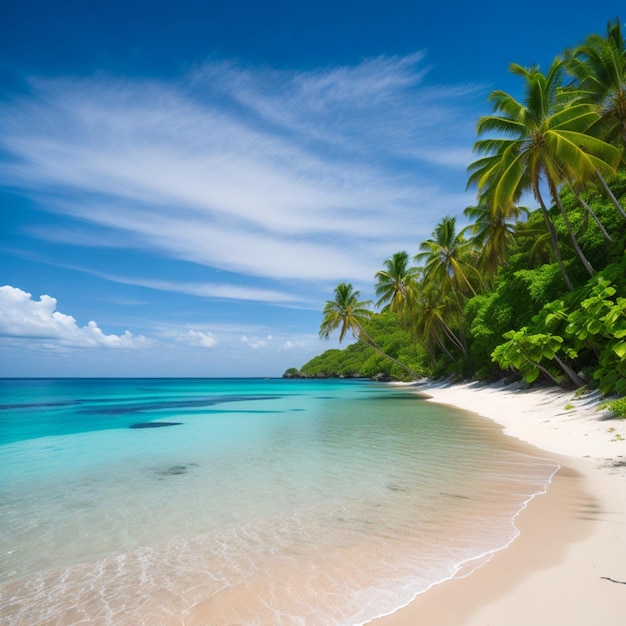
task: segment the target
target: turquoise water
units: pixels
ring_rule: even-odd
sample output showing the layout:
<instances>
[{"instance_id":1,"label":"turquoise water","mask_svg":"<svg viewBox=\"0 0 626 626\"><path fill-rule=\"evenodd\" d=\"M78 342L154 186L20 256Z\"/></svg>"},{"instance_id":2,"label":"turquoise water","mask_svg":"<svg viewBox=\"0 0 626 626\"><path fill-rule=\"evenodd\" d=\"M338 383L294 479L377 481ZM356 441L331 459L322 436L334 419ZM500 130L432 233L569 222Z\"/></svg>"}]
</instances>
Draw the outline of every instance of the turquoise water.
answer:
<instances>
[{"instance_id":1,"label":"turquoise water","mask_svg":"<svg viewBox=\"0 0 626 626\"><path fill-rule=\"evenodd\" d=\"M471 570L515 539L514 517L533 496L544 491L558 465L518 450L488 422L423 401L410 389L360 381L231 379L185 380L174 379L74 380L0 380L0 617L3 624L361 624L397 609L435 584Z\"/></svg>"}]
</instances>

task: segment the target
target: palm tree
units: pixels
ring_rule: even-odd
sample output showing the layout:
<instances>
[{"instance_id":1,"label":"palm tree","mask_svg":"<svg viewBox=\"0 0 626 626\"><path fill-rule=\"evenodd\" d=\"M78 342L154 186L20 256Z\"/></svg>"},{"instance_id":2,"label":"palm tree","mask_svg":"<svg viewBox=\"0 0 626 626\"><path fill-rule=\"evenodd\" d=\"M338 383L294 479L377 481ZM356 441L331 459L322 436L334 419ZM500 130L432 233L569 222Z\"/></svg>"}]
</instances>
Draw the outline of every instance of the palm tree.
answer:
<instances>
[{"instance_id":1,"label":"palm tree","mask_svg":"<svg viewBox=\"0 0 626 626\"><path fill-rule=\"evenodd\" d=\"M531 221L523 222L518 225L516 234L517 238L530 238L532 242L528 255L528 259L531 263L534 261L539 265L550 264L554 250L551 244L550 234L546 227L545 221L541 222L534 222L531 215Z\"/></svg>"},{"instance_id":2,"label":"palm tree","mask_svg":"<svg viewBox=\"0 0 626 626\"><path fill-rule=\"evenodd\" d=\"M369 308L371 301L359 301L360 291L354 291L352 285L348 283L341 283L334 289L334 299L327 301L323 311L324 317L320 329L320 336L328 340L331 333L341 326L339 341L342 342L349 330L357 339L362 330L362 323L370 319L373 313Z\"/></svg>"},{"instance_id":3,"label":"palm tree","mask_svg":"<svg viewBox=\"0 0 626 626\"><path fill-rule=\"evenodd\" d=\"M600 115L596 126L602 127L602 135L609 141L626 147L626 41L623 37L621 24L617 18L607 24L606 38L596 34L589 35L583 44L571 51L566 52L566 69L576 80L574 89L578 97L595 105Z\"/></svg>"},{"instance_id":4,"label":"palm tree","mask_svg":"<svg viewBox=\"0 0 626 626\"><path fill-rule=\"evenodd\" d=\"M493 277L500 266L506 263L508 247L515 237L517 220L523 215L528 213L528 209L513 204L507 212L498 211L498 208L483 199L477 206L469 206L464 211L464 215L474 221L468 230L472 233L472 245L479 250L479 266L489 277Z\"/></svg>"},{"instance_id":5,"label":"palm tree","mask_svg":"<svg viewBox=\"0 0 626 626\"><path fill-rule=\"evenodd\" d=\"M476 257L473 251L471 242L466 240L463 231L456 233L456 217L445 216L438 224L432 234L432 238L421 243L419 247L421 252L415 256L415 260L423 264L423 282L440 285L459 299L459 295L465 296L477 294L474 285L481 283L481 277L476 267Z\"/></svg>"},{"instance_id":6,"label":"palm tree","mask_svg":"<svg viewBox=\"0 0 626 626\"><path fill-rule=\"evenodd\" d=\"M565 99L561 88L562 62L556 59L545 76L537 67L528 69L512 63L509 70L525 80L525 97L523 103L501 90L492 92L490 96L496 114L480 118L477 128L479 136L492 131L505 136L478 140L474 147L475 152L484 156L469 166L470 176L468 185L476 184L480 195L489 194L489 200L496 206L506 210L517 203L523 192L530 190L539 204L567 287L571 292L572 286L561 258L557 233L541 191L541 182L545 181L552 201L559 209L575 251L588 272L593 276L594 270L580 248L559 196L559 188L563 181L577 181L594 176L597 171L613 175L620 160L619 150L600 139L586 133L599 116L590 104Z\"/></svg>"},{"instance_id":7,"label":"palm tree","mask_svg":"<svg viewBox=\"0 0 626 626\"><path fill-rule=\"evenodd\" d=\"M471 242L465 239L463 231L456 233L456 217L445 216L438 224L432 234L432 238L421 243L419 247L420 252L414 257L417 262L423 264L416 324L425 340L433 342L453 358L445 346L446 338L466 356L468 353L463 327L462 318L464 304L469 297L476 295L476 286L482 283L482 278L477 267L477 258Z\"/></svg>"},{"instance_id":8,"label":"palm tree","mask_svg":"<svg viewBox=\"0 0 626 626\"><path fill-rule=\"evenodd\" d=\"M457 360L450 350L459 350L465 356L468 352L463 333L460 337L451 327L456 326L462 329L462 313L458 308L457 304L450 294L444 294L436 285L432 285L422 291L418 300L417 311L414 321L414 331L417 336L421 337L430 353L432 360L437 361L434 348L438 347L451 361L456 362ZM451 348L447 347L451 343Z\"/></svg>"},{"instance_id":9,"label":"palm tree","mask_svg":"<svg viewBox=\"0 0 626 626\"><path fill-rule=\"evenodd\" d=\"M319 334L321 338L328 339L333 331L340 327L339 341L341 342L349 331L358 340L370 346L378 353L404 369L415 377L420 378L419 374L404 364L382 351L364 328L364 324L374 315L370 308L371 301L360 301L360 292L353 290L351 283L341 283L334 289L334 299L327 301L323 310L324 317L320 327Z\"/></svg>"},{"instance_id":10,"label":"palm tree","mask_svg":"<svg viewBox=\"0 0 626 626\"><path fill-rule=\"evenodd\" d=\"M409 254L405 251L395 253L383 263L384 269L379 271L374 275L377 280L375 287L376 295L380 297L376 303L377 307L383 306L383 311L389 310L396 314L401 323L406 324L407 319L411 317L415 307L417 284L419 273L419 268L409 266Z\"/></svg>"},{"instance_id":11,"label":"palm tree","mask_svg":"<svg viewBox=\"0 0 626 626\"><path fill-rule=\"evenodd\" d=\"M595 34L588 36L585 42L572 51L566 51L565 69L576 79L572 87L574 96L593 105L599 115L597 122L590 128L590 132L594 132L623 150L626 146L626 41L623 36L620 21L616 18L613 23L608 22L606 37ZM612 192L601 173L597 172L597 177L603 189L622 216L626 219L626 212Z\"/></svg>"}]
</instances>

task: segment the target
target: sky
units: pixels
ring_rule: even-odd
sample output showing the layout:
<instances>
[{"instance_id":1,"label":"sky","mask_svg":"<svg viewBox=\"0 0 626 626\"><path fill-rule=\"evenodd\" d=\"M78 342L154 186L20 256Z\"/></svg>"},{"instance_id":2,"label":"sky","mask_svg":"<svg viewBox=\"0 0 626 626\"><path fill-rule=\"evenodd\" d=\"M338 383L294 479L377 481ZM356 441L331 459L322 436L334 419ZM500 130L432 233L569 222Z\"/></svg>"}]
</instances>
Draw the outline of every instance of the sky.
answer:
<instances>
[{"instance_id":1,"label":"sky","mask_svg":"<svg viewBox=\"0 0 626 626\"><path fill-rule=\"evenodd\" d=\"M374 276L386 258L403 249L413 255L446 214L464 225L463 210L475 202L475 190L466 188L477 119L491 111L487 96L496 88L519 96L519 81L506 70L511 62L545 68L562 50L579 44L592 32L604 33L609 20L626 18L623 1L535 1L510 6L496 1L259 1L3 0L0 4L0 377L187 377L276 376L339 344L336 338L323 342L318 335L324 305L339 282L351 282L364 299L374 299Z\"/></svg>"}]
</instances>

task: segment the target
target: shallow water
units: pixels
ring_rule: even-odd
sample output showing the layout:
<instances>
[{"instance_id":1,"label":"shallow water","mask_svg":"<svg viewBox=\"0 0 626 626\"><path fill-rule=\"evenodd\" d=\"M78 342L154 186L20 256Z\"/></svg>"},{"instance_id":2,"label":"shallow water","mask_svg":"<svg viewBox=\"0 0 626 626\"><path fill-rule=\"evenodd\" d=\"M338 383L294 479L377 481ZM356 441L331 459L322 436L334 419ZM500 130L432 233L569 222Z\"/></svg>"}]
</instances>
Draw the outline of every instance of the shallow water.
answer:
<instances>
[{"instance_id":1,"label":"shallow water","mask_svg":"<svg viewBox=\"0 0 626 626\"><path fill-rule=\"evenodd\" d=\"M423 401L408 389L357 381L213 380L0 380L0 618L6 624L359 624L398 608L440 581L471 570L515 538L514 517L530 498L544 491L558 465L518 451L490 423Z\"/></svg>"}]
</instances>

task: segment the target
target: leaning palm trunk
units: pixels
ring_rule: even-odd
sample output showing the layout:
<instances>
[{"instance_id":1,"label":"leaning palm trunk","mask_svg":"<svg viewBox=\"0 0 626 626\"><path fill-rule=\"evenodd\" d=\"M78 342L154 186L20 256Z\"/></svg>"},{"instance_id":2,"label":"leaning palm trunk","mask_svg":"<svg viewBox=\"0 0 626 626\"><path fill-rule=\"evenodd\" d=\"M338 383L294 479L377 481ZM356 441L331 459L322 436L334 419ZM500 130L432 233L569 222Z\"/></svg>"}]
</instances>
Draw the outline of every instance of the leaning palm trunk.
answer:
<instances>
[{"instance_id":1,"label":"leaning palm trunk","mask_svg":"<svg viewBox=\"0 0 626 626\"><path fill-rule=\"evenodd\" d=\"M579 203L592 218L595 222L602 233L604 237L608 242L612 242L613 240L606 230L602 223L596 214L590 206L586 202L574 189L572 185L568 181L568 185L572 193Z\"/></svg>"},{"instance_id":2,"label":"leaning palm trunk","mask_svg":"<svg viewBox=\"0 0 626 626\"><path fill-rule=\"evenodd\" d=\"M463 271L461 269L460 274L462 279L465 284L468 288L472 295L472 296L476 296L477 295L476 291L472 285Z\"/></svg>"},{"instance_id":3,"label":"leaning palm trunk","mask_svg":"<svg viewBox=\"0 0 626 626\"><path fill-rule=\"evenodd\" d=\"M461 351L465 356L467 353L467 347L464 340L458 337L454 331L447 325L441 316L437 318L440 322L445 333L448 337Z\"/></svg>"},{"instance_id":4,"label":"leaning palm trunk","mask_svg":"<svg viewBox=\"0 0 626 626\"><path fill-rule=\"evenodd\" d=\"M373 348L380 355L396 364L412 375L418 378L422 378L422 376L405 364L392 357L379 348L375 341L373 339L361 325L358 326L354 335L358 340Z\"/></svg>"},{"instance_id":5,"label":"leaning palm trunk","mask_svg":"<svg viewBox=\"0 0 626 626\"><path fill-rule=\"evenodd\" d=\"M452 354L448 349L445 344L445 343L438 333L435 330L434 334L435 340L437 344L440 348L453 363L457 363L458 361ZM432 359L433 363L436 363L436 354L431 354Z\"/></svg>"},{"instance_id":6,"label":"leaning palm trunk","mask_svg":"<svg viewBox=\"0 0 626 626\"><path fill-rule=\"evenodd\" d=\"M553 249L567 287L570 292L574 290L561 257L556 229L549 215L549 213L541 195L538 185L534 185L534 190L535 196L539 202L543 217L551 239Z\"/></svg>"},{"instance_id":7,"label":"leaning palm trunk","mask_svg":"<svg viewBox=\"0 0 626 626\"><path fill-rule=\"evenodd\" d=\"M579 245L566 212L563 206L558 193L554 184L550 182L549 184L553 198L559 209L562 216L569 236L573 246L579 258L590 275L591 276L595 275L595 271L581 249Z\"/></svg>"},{"instance_id":8,"label":"leaning palm trunk","mask_svg":"<svg viewBox=\"0 0 626 626\"><path fill-rule=\"evenodd\" d=\"M596 168L595 172L605 192L613 204L623 217L626 219L626 212L619 202L606 182L600 172Z\"/></svg>"}]
</instances>

